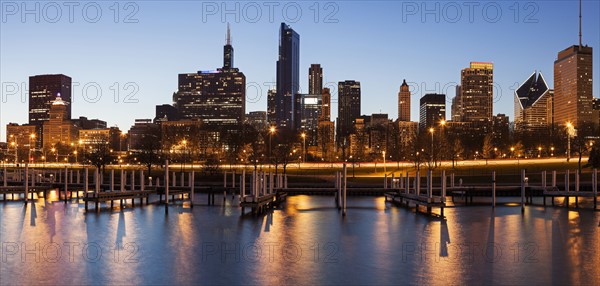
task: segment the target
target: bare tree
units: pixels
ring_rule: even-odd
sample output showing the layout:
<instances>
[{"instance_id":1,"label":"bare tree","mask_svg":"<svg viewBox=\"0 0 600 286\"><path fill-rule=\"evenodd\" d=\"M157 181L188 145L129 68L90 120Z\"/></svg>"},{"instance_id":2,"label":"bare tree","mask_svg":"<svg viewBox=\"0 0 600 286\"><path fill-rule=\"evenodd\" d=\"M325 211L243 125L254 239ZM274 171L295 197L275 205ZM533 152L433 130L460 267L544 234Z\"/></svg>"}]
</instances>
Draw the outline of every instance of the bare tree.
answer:
<instances>
[{"instance_id":1,"label":"bare tree","mask_svg":"<svg viewBox=\"0 0 600 286\"><path fill-rule=\"evenodd\" d=\"M488 163L488 159L490 159L493 155L494 148L493 145L493 134L489 133L485 135L483 142L482 151L482 155L483 157L486 161L486 166Z\"/></svg>"},{"instance_id":2,"label":"bare tree","mask_svg":"<svg viewBox=\"0 0 600 286\"><path fill-rule=\"evenodd\" d=\"M132 146L133 149L138 150L135 155L138 157L141 164L145 165L148 171L148 174L151 174L152 168L153 165L157 165L161 163L161 159L162 151L161 153L160 134L160 130L157 126L153 126L148 128L144 134L143 133L139 142L139 146Z\"/></svg>"}]
</instances>

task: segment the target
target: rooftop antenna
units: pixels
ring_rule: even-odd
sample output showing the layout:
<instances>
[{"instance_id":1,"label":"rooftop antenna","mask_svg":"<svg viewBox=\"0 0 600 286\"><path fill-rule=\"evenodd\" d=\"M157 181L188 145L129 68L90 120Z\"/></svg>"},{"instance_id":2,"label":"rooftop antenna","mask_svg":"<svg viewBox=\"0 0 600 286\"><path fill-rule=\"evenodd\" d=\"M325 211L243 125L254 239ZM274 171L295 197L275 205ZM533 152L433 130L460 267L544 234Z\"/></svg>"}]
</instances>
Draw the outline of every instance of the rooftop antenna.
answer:
<instances>
[{"instance_id":1,"label":"rooftop antenna","mask_svg":"<svg viewBox=\"0 0 600 286\"><path fill-rule=\"evenodd\" d=\"M579 7L579 46L581 50L582 44L582 0L580 0Z\"/></svg>"},{"instance_id":2,"label":"rooftop antenna","mask_svg":"<svg viewBox=\"0 0 600 286\"><path fill-rule=\"evenodd\" d=\"M226 45L231 45L230 27L229 23L227 23L227 30L226 41Z\"/></svg>"}]
</instances>

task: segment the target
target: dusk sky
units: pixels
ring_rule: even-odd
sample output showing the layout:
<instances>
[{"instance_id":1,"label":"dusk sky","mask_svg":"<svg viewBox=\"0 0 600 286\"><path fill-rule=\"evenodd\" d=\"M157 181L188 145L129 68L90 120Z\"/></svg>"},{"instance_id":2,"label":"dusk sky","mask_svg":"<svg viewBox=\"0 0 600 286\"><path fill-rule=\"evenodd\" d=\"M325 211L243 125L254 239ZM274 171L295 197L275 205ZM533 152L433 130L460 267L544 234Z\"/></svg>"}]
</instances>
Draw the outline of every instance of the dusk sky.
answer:
<instances>
[{"instance_id":1,"label":"dusk sky","mask_svg":"<svg viewBox=\"0 0 600 286\"><path fill-rule=\"evenodd\" d=\"M536 70L540 71L553 88L553 63L559 51L578 43L578 1L421 2L363 1L320 2L275 2L273 19L269 19L269 7L262 2L222 2L168 1L121 2L117 9L112 2L96 2L103 12L97 23L91 23L96 11L88 6L88 15L83 17L82 9L86 2L77 2L71 24L68 6L63 6L61 15L56 15L56 8L44 2L28 2L30 9L36 3L40 4L39 24L33 15L22 15L21 2L3 2L0 29L0 81L2 85L2 103L0 107L0 142L5 140L5 125L11 122L22 124L28 120L25 88L31 75L63 73L80 85L73 87L73 117L85 116L104 120L127 131L136 119L153 118L155 104L172 103L172 95L177 89L177 74L220 68L223 63L222 55L227 22L231 25L232 41L235 51L234 65L246 75L248 85L246 111L266 110L266 96L268 88L275 85L275 72L278 53L278 30L281 22L287 22L300 36L301 90L307 92L308 67L315 62L323 66L325 87L334 87L332 117L337 117L337 81L359 80L362 88L362 114L387 113L394 120L397 116L397 93L404 78L412 87L412 121L418 121L418 99L426 93L446 93L448 117L451 98L455 96L454 86L460 82L460 70L473 61L493 62L496 83L494 113L505 113L513 120L513 91ZM600 2L596 1L583 1L583 43L594 48L594 96L599 97ZM103 90L100 98L92 87L84 94L83 86L95 83ZM237 20L235 11L224 15L222 3L231 9L238 3L240 10ZM432 10L438 5L439 10L426 15L422 12L423 5ZM132 91L134 102L123 102ZM15 85L20 87L18 94L10 92ZM120 98L114 99L117 82ZM129 20L138 23L125 23L128 15L133 13ZM469 4L474 12L470 20ZM208 15L216 6L220 10ZM115 13L118 9L119 15L115 24ZM302 15L297 15L296 8L300 8ZM262 14L257 16L257 6Z\"/></svg>"}]
</instances>

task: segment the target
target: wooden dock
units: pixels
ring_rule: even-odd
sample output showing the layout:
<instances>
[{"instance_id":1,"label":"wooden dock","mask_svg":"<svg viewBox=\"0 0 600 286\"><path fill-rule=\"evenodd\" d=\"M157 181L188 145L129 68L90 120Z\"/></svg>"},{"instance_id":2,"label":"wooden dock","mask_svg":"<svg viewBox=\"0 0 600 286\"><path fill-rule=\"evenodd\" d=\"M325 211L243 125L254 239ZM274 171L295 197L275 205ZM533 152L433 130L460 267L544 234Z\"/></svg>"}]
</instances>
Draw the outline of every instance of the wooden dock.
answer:
<instances>
[{"instance_id":1,"label":"wooden dock","mask_svg":"<svg viewBox=\"0 0 600 286\"><path fill-rule=\"evenodd\" d=\"M43 194L44 199L47 195L47 191L55 189L49 186L37 185L39 186L28 186L27 188L24 186L0 186L0 193L3 197L3 201L7 201L7 195L11 195L11 200L15 200L15 195L17 195L17 199L20 199L22 194L24 200L30 199L34 199L33 194ZM25 197L30 195L30 198Z\"/></svg>"},{"instance_id":2,"label":"wooden dock","mask_svg":"<svg viewBox=\"0 0 600 286\"><path fill-rule=\"evenodd\" d=\"M91 202L95 203L96 210L99 210L99 202L106 202L110 201L111 207L112 209L114 205L114 201L119 201L122 208L127 200L131 200L132 206L135 207L135 199L140 199L140 205L143 205L143 200L145 199L147 205L149 201L149 196L155 192L151 190L146 190L144 191L130 191L102 192L89 192L85 193L83 199L85 203L85 210L88 211L88 203Z\"/></svg>"},{"instance_id":3,"label":"wooden dock","mask_svg":"<svg viewBox=\"0 0 600 286\"><path fill-rule=\"evenodd\" d=\"M440 209L440 216L444 217L444 209L446 205L445 202L445 198L438 196L433 196L429 197L422 195L418 195L413 193L399 192L389 192L384 195L386 200L401 205L406 205L408 208L412 202L415 205L417 213L419 210L419 206L423 206L426 207L426 211L428 214L432 214L432 208L436 207Z\"/></svg>"}]
</instances>

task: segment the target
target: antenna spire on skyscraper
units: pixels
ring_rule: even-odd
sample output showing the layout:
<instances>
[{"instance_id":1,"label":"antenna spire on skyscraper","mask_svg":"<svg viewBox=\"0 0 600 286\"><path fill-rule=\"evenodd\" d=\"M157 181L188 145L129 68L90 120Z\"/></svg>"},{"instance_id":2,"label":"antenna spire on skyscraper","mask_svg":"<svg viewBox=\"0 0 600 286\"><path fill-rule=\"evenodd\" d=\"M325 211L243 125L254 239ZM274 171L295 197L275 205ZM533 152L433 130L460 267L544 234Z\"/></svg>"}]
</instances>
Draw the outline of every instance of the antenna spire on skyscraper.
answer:
<instances>
[{"instance_id":1,"label":"antenna spire on skyscraper","mask_svg":"<svg viewBox=\"0 0 600 286\"><path fill-rule=\"evenodd\" d=\"M227 28L226 41L226 45L231 45L231 39L230 30L230 26L228 22L227 24Z\"/></svg>"},{"instance_id":2,"label":"antenna spire on skyscraper","mask_svg":"<svg viewBox=\"0 0 600 286\"><path fill-rule=\"evenodd\" d=\"M579 7L579 43L580 49L582 46L582 0L580 0Z\"/></svg>"}]
</instances>

